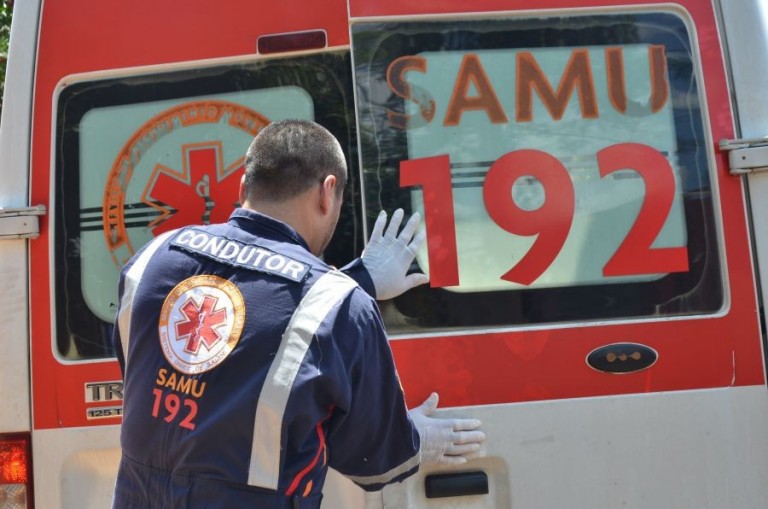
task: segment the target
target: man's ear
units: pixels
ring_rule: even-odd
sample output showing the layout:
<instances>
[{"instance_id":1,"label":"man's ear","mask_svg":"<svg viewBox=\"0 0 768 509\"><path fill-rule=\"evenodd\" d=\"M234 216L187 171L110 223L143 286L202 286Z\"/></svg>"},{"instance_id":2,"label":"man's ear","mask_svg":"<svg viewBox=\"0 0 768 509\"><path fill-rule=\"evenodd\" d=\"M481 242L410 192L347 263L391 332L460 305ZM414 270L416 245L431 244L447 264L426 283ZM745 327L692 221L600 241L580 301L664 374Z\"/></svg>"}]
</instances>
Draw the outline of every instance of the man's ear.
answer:
<instances>
[{"instance_id":1,"label":"man's ear","mask_svg":"<svg viewBox=\"0 0 768 509\"><path fill-rule=\"evenodd\" d=\"M323 214L329 213L332 209L336 192L337 178L333 175L328 175L322 180L320 188L320 207Z\"/></svg>"},{"instance_id":2,"label":"man's ear","mask_svg":"<svg viewBox=\"0 0 768 509\"><path fill-rule=\"evenodd\" d=\"M239 186L239 202L241 206L245 203L247 196L245 184L245 176L244 174L241 178Z\"/></svg>"}]
</instances>

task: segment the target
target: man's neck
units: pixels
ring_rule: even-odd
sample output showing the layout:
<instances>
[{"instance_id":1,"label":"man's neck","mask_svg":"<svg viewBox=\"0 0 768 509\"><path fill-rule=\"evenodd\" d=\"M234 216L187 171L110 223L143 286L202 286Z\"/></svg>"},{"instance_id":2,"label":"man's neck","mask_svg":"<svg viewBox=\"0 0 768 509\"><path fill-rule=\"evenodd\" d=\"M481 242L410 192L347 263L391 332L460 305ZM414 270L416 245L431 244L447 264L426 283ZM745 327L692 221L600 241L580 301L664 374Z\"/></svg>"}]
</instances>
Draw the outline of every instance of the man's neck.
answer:
<instances>
[{"instance_id":1,"label":"man's neck","mask_svg":"<svg viewBox=\"0 0 768 509\"><path fill-rule=\"evenodd\" d=\"M318 242L317 236L318 230L316 223L317 219L317 212L310 208L311 203L304 194L284 201L259 200L255 201L245 200L241 207L263 214L288 225L294 229L304 240L314 255L315 247Z\"/></svg>"}]
</instances>

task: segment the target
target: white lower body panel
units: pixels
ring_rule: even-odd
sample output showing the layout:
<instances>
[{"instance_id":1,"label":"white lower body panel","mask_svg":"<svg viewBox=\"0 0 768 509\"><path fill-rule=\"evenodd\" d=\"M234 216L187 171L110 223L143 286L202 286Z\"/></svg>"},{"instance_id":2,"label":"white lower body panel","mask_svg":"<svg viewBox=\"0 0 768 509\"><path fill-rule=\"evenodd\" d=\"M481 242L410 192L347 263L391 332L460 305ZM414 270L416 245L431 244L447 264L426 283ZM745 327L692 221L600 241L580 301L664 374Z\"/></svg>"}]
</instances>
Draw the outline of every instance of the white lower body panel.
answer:
<instances>
[{"instance_id":1,"label":"white lower body panel","mask_svg":"<svg viewBox=\"0 0 768 509\"><path fill-rule=\"evenodd\" d=\"M724 509L766 509L768 502L768 389L760 386L737 388L582 399L450 409L439 412L441 416L470 416L480 418L488 438L478 458L459 468L422 468L417 475L378 494L366 494L335 472L329 475L322 509L434 508L513 509ZM40 508L102 509L109 507L120 453L118 446L119 427L104 427L36 431L33 436L36 506ZM424 492L424 477L430 473L483 471L488 475L489 493L485 495L427 499Z\"/></svg>"}]
</instances>

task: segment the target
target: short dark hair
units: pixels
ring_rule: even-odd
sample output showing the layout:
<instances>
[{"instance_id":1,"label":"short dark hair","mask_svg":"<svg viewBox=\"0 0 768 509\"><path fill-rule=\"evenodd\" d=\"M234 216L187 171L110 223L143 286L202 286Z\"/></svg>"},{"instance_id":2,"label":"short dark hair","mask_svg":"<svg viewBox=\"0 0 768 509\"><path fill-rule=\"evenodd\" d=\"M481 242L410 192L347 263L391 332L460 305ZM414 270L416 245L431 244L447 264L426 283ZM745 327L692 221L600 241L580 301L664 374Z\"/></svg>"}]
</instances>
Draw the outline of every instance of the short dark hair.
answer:
<instances>
[{"instance_id":1,"label":"short dark hair","mask_svg":"<svg viewBox=\"0 0 768 509\"><path fill-rule=\"evenodd\" d=\"M245 188L248 199L284 200L296 196L322 181L329 175L334 175L337 180L337 191L342 193L347 181L347 167L344 155L336 138L325 128L314 122L303 120L282 120L268 125L260 131L249 146L245 160Z\"/></svg>"}]
</instances>

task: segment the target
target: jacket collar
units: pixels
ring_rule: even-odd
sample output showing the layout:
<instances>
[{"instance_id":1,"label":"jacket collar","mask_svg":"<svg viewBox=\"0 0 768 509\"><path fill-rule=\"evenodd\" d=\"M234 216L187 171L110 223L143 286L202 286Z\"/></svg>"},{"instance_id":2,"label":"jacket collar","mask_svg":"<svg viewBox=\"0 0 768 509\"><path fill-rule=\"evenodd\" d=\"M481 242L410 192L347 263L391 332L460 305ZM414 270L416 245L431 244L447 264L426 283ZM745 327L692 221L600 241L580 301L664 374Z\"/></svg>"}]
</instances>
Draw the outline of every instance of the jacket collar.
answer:
<instances>
[{"instance_id":1,"label":"jacket collar","mask_svg":"<svg viewBox=\"0 0 768 509\"><path fill-rule=\"evenodd\" d=\"M309 252L309 246L304 240L292 227L285 223L271 217L249 209L242 208L238 208L229 216L228 223L236 226L251 234L276 240L287 240L301 246Z\"/></svg>"}]
</instances>

